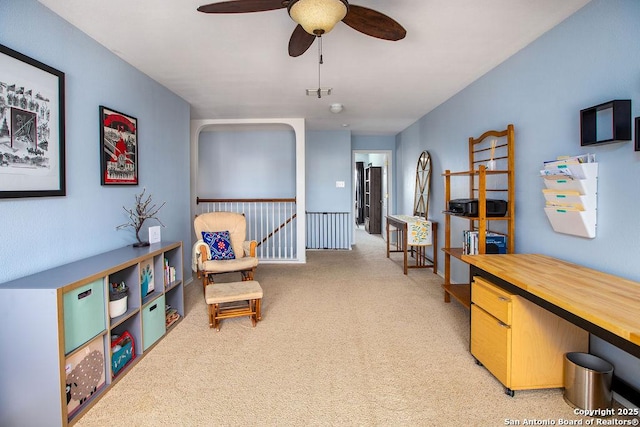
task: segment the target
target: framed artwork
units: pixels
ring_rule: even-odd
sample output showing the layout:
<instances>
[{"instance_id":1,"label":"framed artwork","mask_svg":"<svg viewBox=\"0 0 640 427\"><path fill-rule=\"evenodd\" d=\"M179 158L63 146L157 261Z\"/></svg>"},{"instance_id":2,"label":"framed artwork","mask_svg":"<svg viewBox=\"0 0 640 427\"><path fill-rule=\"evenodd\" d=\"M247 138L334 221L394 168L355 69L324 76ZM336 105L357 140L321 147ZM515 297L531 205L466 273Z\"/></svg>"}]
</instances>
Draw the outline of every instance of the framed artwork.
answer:
<instances>
[{"instance_id":1,"label":"framed artwork","mask_svg":"<svg viewBox=\"0 0 640 427\"><path fill-rule=\"evenodd\" d=\"M100 144L101 166L101 185L138 185L138 134L137 119L133 117L100 105L99 109L100 121Z\"/></svg>"},{"instance_id":2,"label":"framed artwork","mask_svg":"<svg viewBox=\"0 0 640 427\"><path fill-rule=\"evenodd\" d=\"M635 151L640 151L640 117L636 117L635 120Z\"/></svg>"},{"instance_id":3,"label":"framed artwork","mask_svg":"<svg viewBox=\"0 0 640 427\"><path fill-rule=\"evenodd\" d=\"M151 258L142 262L140 266L140 274L141 294L143 298L154 291L155 287L154 282L154 273L153 258Z\"/></svg>"},{"instance_id":4,"label":"framed artwork","mask_svg":"<svg viewBox=\"0 0 640 427\"><path fill-rule=\"evenodd\" d=\"M65 74L58 70L0 44L0 198L66 196L65 167L65 107L64 103L65 81Z\"/></svg>"}]
</instances>

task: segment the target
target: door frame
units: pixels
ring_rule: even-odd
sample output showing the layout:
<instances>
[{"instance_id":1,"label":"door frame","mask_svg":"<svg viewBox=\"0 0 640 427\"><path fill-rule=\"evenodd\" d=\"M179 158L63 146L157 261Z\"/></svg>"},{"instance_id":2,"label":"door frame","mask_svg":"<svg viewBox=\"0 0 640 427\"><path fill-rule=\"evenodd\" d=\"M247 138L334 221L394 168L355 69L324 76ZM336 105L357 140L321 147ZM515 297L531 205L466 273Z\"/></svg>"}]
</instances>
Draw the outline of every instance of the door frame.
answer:
<instances>
[{"instance_id":1,"label":"door frame","mask_svg":"<svg viewBox=\"0 0 640 427\"><path fill-rule=\"evenodd\" d=\"M353 184L351 187L352 194L351 201L351 208L353 223L352 222L351 245L356 243L355 235L356 231L355 222L357 215L355 204L356 194L356 154L385 154L384 164L382 165L382 192L383 208L381 218L382 239L386 240L386 217L393 209L392 203L394 199L393 190L393 179L394 175L393 170L393 150L362 149L352 150L351 175Z\"/></svg>"}]
</instances>

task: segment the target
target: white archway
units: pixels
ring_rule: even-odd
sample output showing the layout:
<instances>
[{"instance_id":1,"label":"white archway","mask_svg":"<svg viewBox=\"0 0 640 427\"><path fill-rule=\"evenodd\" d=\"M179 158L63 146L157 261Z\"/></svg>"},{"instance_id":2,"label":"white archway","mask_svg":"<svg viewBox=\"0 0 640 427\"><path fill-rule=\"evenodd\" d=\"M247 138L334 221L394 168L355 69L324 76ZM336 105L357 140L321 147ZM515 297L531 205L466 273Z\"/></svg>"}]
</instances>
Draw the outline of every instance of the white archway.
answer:
<instances>
[{"instance_id":1,"label":"white archway","mask_svg":"<svg viewBox=\"0 0 640 427\"><path fill-rule=\"evenodd\" d=\"M283 125L291 127L295 133L296 165L296 235L297 257L296 262L305 263L306 259L305 243L306 217L305 213L306 207L305 184L305 123L303 118L290 118L286 119L216 119L192 120L190 132L191 143L190 170L191 216L193 218L197 211L196 207L198 166L198 143L201 132L213 129L217 126L226 126L230 125L243 126L251 126L268 124Z\"/></svg>"}]
</instances>

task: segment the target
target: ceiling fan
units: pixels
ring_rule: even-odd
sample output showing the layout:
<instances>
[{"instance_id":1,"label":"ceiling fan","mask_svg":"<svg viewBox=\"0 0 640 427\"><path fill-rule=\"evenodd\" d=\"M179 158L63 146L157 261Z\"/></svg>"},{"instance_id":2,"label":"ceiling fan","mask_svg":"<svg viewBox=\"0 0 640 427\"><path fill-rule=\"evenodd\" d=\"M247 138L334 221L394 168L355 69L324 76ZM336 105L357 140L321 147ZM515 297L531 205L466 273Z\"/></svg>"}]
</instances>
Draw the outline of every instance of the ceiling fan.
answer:
<instances>
[{"instance_id":1,"label":"ceiling fan","mask_svg":"<svg viewBox=\"0 0 640 427\"><path fill-rule=\"evenodd\" d=\"M293 32L290 39L288 48L290 56L295 57L302 55L311 45L316 38L331 31L336 23L341 21L357 31L376 38L393 41L401 40L405 37L406 31L400 24L388 16L369 8L349 4L347 0L231 0L200 6L197 10L204 13L242 13L259 12L287 8L289 15L298 25Z\"/></svg>"}]
</instances>

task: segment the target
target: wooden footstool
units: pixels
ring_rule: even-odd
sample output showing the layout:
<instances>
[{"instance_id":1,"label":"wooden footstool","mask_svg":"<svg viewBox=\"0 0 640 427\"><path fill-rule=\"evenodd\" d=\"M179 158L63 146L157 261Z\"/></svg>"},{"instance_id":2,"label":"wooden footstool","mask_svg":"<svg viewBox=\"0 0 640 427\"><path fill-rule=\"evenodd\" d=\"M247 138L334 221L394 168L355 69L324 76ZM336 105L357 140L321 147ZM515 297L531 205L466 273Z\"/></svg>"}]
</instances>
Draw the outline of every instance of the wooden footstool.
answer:
<instances>
[{"instance_id":1,"label":"wooden footstool","mask_svg":"<svg viewBox=\"0 0 640 427\"><path fill-rule=\"evenodd\" d=\"M216 328L219 332L220 328L220 319L244 316L250 316L254 327L256 326L257 321L261 320L261 300L263 296L263 292L260 284L255 280L224 283L216 283L207 285L205 291L205 299L208 306L210 328Z\"/></svg>"}]
</instances>

